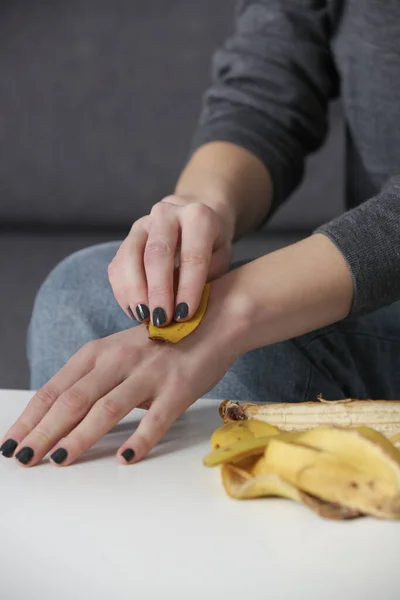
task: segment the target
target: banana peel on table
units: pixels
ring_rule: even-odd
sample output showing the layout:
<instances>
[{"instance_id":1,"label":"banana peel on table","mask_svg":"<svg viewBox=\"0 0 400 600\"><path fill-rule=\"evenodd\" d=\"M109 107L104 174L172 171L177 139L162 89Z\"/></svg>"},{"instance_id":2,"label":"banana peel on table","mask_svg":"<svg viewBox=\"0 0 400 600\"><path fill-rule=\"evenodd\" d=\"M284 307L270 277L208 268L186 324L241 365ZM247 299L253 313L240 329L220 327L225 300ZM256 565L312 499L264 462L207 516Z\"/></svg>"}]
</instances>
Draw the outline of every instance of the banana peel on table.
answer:
<instances>
[{"instance_id":1,"label":"banana peel on table","mask_svg":"<svg viewBox=\"0 0 400 600\"><path fill-rule=\"evenodd\" d=\"M242 415L240 419L226 422L212 434L211 441L212 450L204 459L204 465L211 467L220 466L223 486L228 495L236 499L247 499L265 497L284 497L303 504L325 518L340 520L368 515L388 519L400 519L400 452L390 440L373 428L363 425L360 419L356 427L327 424L307 427L304 420L300 431L278 429L276 419L273 424L254 418L254 412L249 420L247 406L260 407L256 413L265 416L268 407L261 405L245 405L246 412L236 413ZM243 411L243 404L229 403L233 406ZM227 401L221 405L220 411L225 414Z\"/></svg>"},{"instance_id":2,"label":"banana peel on table","mask_svg":"<svg viewBox=\"0 0 400 600\"><path fill-rule=\"evenodd\" d=\"M257 404L243 402L239 403L228 400L223 401L219 409L221 418L227 422L231 421L254 420L263 421L275 426L284 431L300 431L323 425L335 425L347 427L368 426L390 438L393 443L400 443L400 401L347 399L341 400L324 400L320 395L317 402L280 403Z\"/></svg>"}]
</instances>

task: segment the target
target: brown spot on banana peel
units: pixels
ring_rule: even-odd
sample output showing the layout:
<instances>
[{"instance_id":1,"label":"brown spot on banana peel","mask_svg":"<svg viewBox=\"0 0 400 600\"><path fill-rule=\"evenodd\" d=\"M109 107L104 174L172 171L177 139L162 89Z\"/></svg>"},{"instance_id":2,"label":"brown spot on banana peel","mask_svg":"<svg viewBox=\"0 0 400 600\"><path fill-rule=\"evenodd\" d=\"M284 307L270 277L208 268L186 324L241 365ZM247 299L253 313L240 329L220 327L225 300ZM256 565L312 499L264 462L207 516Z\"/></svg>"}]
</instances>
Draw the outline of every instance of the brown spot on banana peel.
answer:
<instances>
[{"instance_id":1,"label":"brown spot on banana peel","mask_svg":"<svg viewBox=\"0 0 400 600\"><path fill-rule=\"evenodd\" d=\"M226 398L221 404L219 408L219 413L221 417L224 421L232 421L247 420L247 416L239 404L232 401Z\"/></svg>"}]
</instances>

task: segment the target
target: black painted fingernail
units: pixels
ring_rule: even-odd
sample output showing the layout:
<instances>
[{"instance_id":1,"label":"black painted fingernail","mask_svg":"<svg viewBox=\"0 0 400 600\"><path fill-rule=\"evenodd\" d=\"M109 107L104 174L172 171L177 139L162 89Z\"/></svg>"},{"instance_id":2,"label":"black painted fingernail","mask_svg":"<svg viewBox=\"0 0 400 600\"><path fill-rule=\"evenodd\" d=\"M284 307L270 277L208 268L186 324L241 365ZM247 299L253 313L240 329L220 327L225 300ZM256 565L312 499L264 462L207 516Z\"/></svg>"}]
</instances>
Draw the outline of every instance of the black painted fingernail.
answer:
<instances>
[{"instance_id":1,"label":"black painted fingernail","mask_svg":"<svg viewBox=\"0 0 400 600\"><path fill-rule=\"evenodd\" d=\"M135 456L135 453L133 449L129 448L122 453L121 454L121 455L128 463L132 461L132 460Z\"/></svg>"},{"instance_id":2,"label":"black painted fingernail","mask_svg":"<svg viewBox=\"0 0 400 600\"><path fill-rule=\"evenodd\" d=\"M58 448L50 457L52 461L53 461L57 464L62 464L60 463L64 462L68 455L68 452L63 448Z\"/></svg>"},{"instance_id":3,"label":"black painted fingernail","mask_svg":"<svg viewBox=\"0 0 400 600\"><path fill-rule=\"evenodd\" d=\"M14 452L18 445L16 441L12 439L7 439L3 444L0 449L0 451L4 457L5 457L9 458L13 456Z\"/></svg>"},{"instance_id":4,"label":"black painted fingernail","mask_svg":"<svg viewBox=\"0 0 400 600\"><path fill-rule=\"evenodd\" d=\"M30 462L34 455L34 452L32 448L28 447L24 447L16 454L15 458L20 462L25 465L26 465Z\"/></svg>"},{"instance_id":5,"label":"black painted fingernail","mask_svg":"<svg viewBox=\"0 0 400 600\"><path fill-rule=\"evenodd\" d=\"M163 308L159 307L153 311L153 324L157 327L161 326L165 324L167 319L166 314Z\"/></svg>"},{"instance_id":6,"label":"black painted fingernail","mask_svg":"<svg viewBox=\"0 0 400 600\"><path fill-rule=\"evenodd\" d=\"M143 321L147 320L150 316L150 312L148 307L144 304L138 304L136 308L136 312L139 320Z\"/></svg>"},{"instance_id":7,"label":"black painted fingernail","mask_svg":"<svg viewBox=\"0 0 400 600\"><path fill-rule=\"evenodd\" d=\"M184 319L188 316L189 310L188 304L184 302L182 302L177 305L174 318L177 320Z\"/></svg>"},{"instance_id":8,"label":"black painted fingernail","mask_svg":"<svg viewBox=\"0 0 400 600\"><path fill-rule=\"evenodd\" d=\"M129 305L127 309L132 320L137 321L137 320L131 308L130 307Z\"/></svg>"}]
</instances>

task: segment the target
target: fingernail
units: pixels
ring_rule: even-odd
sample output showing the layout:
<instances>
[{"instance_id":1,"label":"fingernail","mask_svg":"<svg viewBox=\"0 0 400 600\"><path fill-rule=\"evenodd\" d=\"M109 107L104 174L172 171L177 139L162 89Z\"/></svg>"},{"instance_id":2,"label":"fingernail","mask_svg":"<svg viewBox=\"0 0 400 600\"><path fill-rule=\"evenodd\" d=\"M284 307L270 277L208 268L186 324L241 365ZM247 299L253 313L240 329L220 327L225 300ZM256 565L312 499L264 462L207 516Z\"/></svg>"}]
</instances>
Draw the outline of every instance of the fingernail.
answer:
<instances>
[{"instance_id":1,"label":"fingernail","mask_svg":"<svg viewBox=\"0 0 400 600\"><path fill-rule=\"evenodd\" d=\"M12 439L7 439L3 444L0 449L0 451L4 457L5 457L9 458L13 456L14 452L18 445L16 441Z\"/></svg>"},{"instance_id":2,"label":"fingernail","mask_svg":"<svg viewBox=\"0 0 400 600\"><path fill-rule=\"evenodd\" d=\"M55 462L56 464L60 464L65 461L68 455L68 452L63 448L59 448L50 456L51 460Z\"/></svg>"},{"instance_id":3,"label":"fingernail","mask_svg":"<svg viewBox=\"0 0 400 600\"><path fill-rule=\"evenodd\" d=\"M127 309L132 320L137 321L137 320L131 308L130 307L129 305L127 308Z\"/></svg>"},{"instance_id":4,"label":"fingernail","mask_svg":"<svg viewBox=\"0 0 400 600\"><path fill-rule=\"evenodd\" d=\"M166 314L163 308L159 307L153 311L153 324L158 327L161 326L166 323L167 317L166 319Z\"/></svg>"},{"instance_id":5,"label":"fingernail","mask_svg":"<svg viewBox=\"0 0 400 600\"><path fill-rule=\"evenodd\" d=\"M150 312L148 307L144 304L138 304L136 308L136 312L138 317L140 321L144 321L148 319L150 316Z\"/></svg>"},{"instance_id":6,"label":"fingernail","mask_svg":"<svg viewBox=\"0 0 400 600\"><path fill-rule=\"evenodd\" d=\"M121 456L125 459L127 463L131 462L135 456L135 453L133 449L129 448L122 453L121 452Z\"/></svg>"},{"instance_id":7,"label":"fingernail","mask_svg":"<svg viewBox=\"0 0 400 600\"><path fill-rule=\"evenodd\" d=\"M174 318L177 320L184 319L188 316L189 310L188 304L184 302L182 302L177 305Z\"/></svg>"},{"instance_id":8,"label":"fingernail","mask_svg":"<svg viewBox=\"0 0 400 600\"><path fill-rule=\"evenodd\" d=\"M20 462L25 465L26 465L30 462L33 457L34 453L33 449L29 447L24 447L16 454L15 458Z\"/></svg>"}]
</instances>

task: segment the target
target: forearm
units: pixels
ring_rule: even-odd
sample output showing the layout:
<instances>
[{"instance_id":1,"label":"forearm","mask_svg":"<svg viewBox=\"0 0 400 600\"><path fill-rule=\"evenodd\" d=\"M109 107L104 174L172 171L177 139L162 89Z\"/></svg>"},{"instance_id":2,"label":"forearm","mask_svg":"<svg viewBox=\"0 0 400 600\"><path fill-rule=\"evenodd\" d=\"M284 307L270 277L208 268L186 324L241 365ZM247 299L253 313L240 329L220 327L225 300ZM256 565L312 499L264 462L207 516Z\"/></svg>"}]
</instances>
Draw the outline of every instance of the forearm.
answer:
<instances>
[{"instance_id":1,"label":"forearm","mask_svg":"<svg viewBox=\"0 0 400 600\"><path fill-rule=\"evenodd\" d=\"M218 212L222 217L231 231L232 239L237 239L260 226L267 216L271 205L272 190L270 177L267 170L259 159L248 151L231 143L219 142L214 142L200 147L194 154L182 173L176 186L175 193L180 196L186 197L206 204Z\"/></svg>"},{"instance_id":2,"label":"forearm","mask_svg":"<svg viewBox=\"0 0 400 600\"><path fill-rule=\"evenodd\" d=\"M316 234L300 242L278 251L274 252L229 273L214 283L210 307L223 337L226 333L227 343L230 347L235 346L238 355L259 347L294 337L341 320L349 314L353 298L353 280L349 269L342 255L332 242L324 235Z\"/></svg>"}]
</instances>

